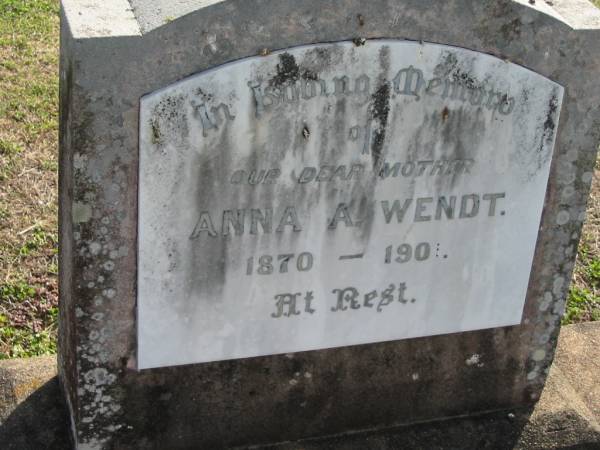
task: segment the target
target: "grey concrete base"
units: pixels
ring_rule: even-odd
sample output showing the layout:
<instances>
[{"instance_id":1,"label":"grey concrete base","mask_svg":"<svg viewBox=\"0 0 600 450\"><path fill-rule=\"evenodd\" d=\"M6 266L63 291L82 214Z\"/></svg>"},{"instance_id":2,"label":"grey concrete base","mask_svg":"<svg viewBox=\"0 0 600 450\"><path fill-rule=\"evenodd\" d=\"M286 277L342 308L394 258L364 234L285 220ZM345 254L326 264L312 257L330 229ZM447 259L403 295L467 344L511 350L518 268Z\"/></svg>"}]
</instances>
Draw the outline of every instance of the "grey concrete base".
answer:
<instances>
[{"instance_id":1,"label":"grey concrete base","mask_svg":"<svg viewBox=\"0 0 600 450\"><path fill-rule=\"evenodd\" d=\"M333 437L273 445L269 448L276 450L369 449L444 449L515 449L524 450L543 449L600 450L600 322L564 327L561 332L556 357L542 396L536 407L531 410L494 412L486 415L380 430L365 431ZM54 356L24 360L0 361L0 447L4 450L33 450L48 449L65 450L70 448L68 418L56 376L56 362Z\"/></svg>"},{"instance_id":2,"label":"grey concrete base","mask_svg":"<svg viewBox=\"0 0 600 450\"><path fill-rule=\"evenodd\" d=\"M56 356L0 361L0 449L28 450L55 449L65 450L71 448L67 409L60 391L58 379L56 375Z\"/></svg>"}]
</instances>

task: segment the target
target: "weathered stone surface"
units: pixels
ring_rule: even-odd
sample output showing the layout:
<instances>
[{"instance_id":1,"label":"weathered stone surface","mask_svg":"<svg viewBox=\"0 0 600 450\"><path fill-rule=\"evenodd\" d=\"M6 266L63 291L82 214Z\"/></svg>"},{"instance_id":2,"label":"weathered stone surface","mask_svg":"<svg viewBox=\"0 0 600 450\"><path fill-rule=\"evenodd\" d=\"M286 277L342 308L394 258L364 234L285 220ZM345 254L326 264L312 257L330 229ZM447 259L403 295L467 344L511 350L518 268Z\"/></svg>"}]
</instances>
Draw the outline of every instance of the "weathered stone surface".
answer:
<instances>
[{"instance_id":1,"label":"weathered stone surface","mask_svg":"<svg viewBox=\"0 0 600 450\"><path fill-rule=\"evenodd\" d=\"M129 1L141 28L145 32L149 31L182 16L193 12L201 8L205 8L224 0L156 0L149 2L142 0L129 0ZM122 0L126 3L128 1Z\"/></svg>"},{"instance_id":2,"label":"weathered stone surface","mask_svg":"<svg viewBox=\"0 0 600 450\"><path fill-rule=\"evenodd\" d=\"M596 7L588 0L553 0L551 7L547 9L551 13L557 13L559 18L567 23L575 29L597 29L600 25L600 9ZM544 8L545 4L540 6Z\"/></svg>"},{"instance_id":3,"label":"weathered stone surface","mask_svg":"<svg viewBox=\"0 0 600 450\"><path fill-rule=\"evenodd\" d=\"M600 322L562 327L555 358L541 397L533 410L517 410L405 427L375 430L313 440L275 445L267 448L286 450L297 449L313 450L326 449L419 449L430 450L471 449L475 450L488 449L519 450L562 449L595 450L600 444L600 412L597 408L598 402L592 403L585 397L599 385L600 377L596 362L600 360ZM36 358L24 360L0 362L0 372L11 374L1 379L13 385L27 384L31 373L43 373L43 387L28 391L26 396L14 402L12 396L0 395L0 408L8 414L0 422L0 442L5 450L67 450L70 446L67 413L55 374L56 364L54 358Z\"/></svg>"},{"instance_id":4,"label":"weathered stone surface","mask_svg":"<svg viewBox=\"0 0 600 450\"><path fill-rule=\"evenodd\" d=\"M209 448L271 442L419 421L530 404L538 400L552 357L580 231L598 143L600 86L591 74L599 72L600 34L594 23L565 22L547 5L502 0L404 1L355 1L268 0L224 1L208 5L162 25L132 26L130 3L114 0L107 2L64 0L61 72L61 325L59 369L71 410L80 448ZM544 206L521 325L337 349L137 371L136 298L139 125L140 98L187 77L228 62L279 49L311 44L376 38L422 40L486 53L523 66L566 88ZM100 7L117 16L122 12L128 25L86 23L85 16Z\"/></svg>"}]
</instances>

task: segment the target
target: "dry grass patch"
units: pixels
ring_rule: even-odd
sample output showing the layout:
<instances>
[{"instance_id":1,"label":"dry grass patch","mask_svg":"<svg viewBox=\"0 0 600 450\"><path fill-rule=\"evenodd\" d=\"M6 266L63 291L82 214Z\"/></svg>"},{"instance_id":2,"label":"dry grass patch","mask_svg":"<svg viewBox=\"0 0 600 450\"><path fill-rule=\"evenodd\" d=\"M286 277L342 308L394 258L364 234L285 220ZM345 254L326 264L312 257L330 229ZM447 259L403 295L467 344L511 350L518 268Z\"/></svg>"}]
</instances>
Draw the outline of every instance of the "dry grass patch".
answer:
<instances>
[{"instance_id":1,"label":"dry grass patch","mask_svg":"<svg viewBox=\"0 0 600 450\"><path fill-rule=\"evenodd\" d=\"M55 352L57 308L58 304L57 279L57 94L58 89L57 72L59 19L58 12L58 0L0 0L0 358L45 354Z\"/></svg>"},{"instance_id":2,"label":"dry grass patch","mask_svg":"<svg viewBox=\"0 0 600 450\"><path fill-rule=\"evenodd\" d=\"M576 266L574 272L568 300L566 313L563 320L564 324L579 322L600 320L600 163L597 162L591 191L589 199L586 218L578 251Z\"/></svg>"}]
</instances>

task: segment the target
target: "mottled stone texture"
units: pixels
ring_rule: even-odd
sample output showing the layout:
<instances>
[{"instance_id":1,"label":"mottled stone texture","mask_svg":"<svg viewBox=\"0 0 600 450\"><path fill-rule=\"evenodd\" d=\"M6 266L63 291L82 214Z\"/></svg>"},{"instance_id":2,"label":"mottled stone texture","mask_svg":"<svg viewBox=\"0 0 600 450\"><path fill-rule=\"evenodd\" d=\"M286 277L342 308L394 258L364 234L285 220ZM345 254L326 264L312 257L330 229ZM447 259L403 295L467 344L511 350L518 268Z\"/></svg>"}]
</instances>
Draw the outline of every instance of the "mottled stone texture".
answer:
<instances>
[{"instance_id":1,"label":"mottled stone texture","mask_svg":"<svg viewBox=\"0 0 600 450\"><path fill-rule=\"evenodd\" d=\"M242 0L214 2L174 21L167 12L164 25L140 27L127 0L64 0L61 48L61 154L60 158L61 310L59 372L72 414L73 429L78 449L157 449L216 448L281 441L528 405L538 400L552 358L573 265L600 136L600 30L591 5L585 23L577 22L577 15L563 18L542 1L533 6L524 1L490 0ZM136 372L136 266L138 119L139 97L194 73L268 49L279 49L304 44L359 38L402 38L454 45L496 55L529 68L565 86L566 90L546 201L522 325L505 328L337 349Z\"/></svg>"}]
</instances>

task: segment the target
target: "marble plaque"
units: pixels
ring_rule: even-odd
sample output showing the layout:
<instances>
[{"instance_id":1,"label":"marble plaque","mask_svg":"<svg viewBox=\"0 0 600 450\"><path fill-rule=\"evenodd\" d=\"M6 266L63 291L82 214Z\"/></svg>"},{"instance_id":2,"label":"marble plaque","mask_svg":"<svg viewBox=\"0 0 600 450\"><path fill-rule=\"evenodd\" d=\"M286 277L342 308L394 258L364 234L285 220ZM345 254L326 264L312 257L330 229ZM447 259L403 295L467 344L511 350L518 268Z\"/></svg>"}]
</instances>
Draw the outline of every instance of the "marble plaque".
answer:
<instances>
[{"instance_id":1,"label":"marble plaque","mask_svg":"<svg viewBox=\"0 0 600 450\"><path fill-rule=\"evenodd\" d=\"M296 47L236 61L195 75L141 98L140 123L138 299L138 369L296 352L520 324L544 201L564 88L533 71L489 55L449 46L396 40L371 40Z\"/></svg>"}]
</instances>

